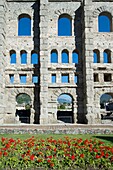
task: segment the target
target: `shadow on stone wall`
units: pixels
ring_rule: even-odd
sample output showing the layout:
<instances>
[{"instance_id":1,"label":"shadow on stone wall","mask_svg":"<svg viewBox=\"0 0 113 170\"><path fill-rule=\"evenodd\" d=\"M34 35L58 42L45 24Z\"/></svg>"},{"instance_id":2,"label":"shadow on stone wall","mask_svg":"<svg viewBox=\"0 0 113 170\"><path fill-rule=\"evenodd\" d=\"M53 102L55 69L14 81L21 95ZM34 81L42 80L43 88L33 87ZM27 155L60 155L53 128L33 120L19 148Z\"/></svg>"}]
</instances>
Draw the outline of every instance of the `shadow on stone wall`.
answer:
<instances>
[{"instance_id":1,"label":"shadow on stone wall","mask_svg":"<svg viewBox=\"0 0 113 170\"><path fill-rule=\"evenodd\" d=\"M34 108L33 108L35 112L34 115L34 122L35 124L39 124L40 120L40 60L39 56L40 52L40 31L39 27L40 19L40 1L37 2L32 5L33 11L34 9L33 20L33 33L34 49L32 49L38 53L38 64L34 64L34 75L38 76L38 83L35 84L34 91L34 102L33 104Z\"/></svg>"},{"instance_id":2,"label":"shadow on stone wall","mask_svg":"<svg viewBox=\"0 0 113 170\"><path fill-rule=\"evenodd\" d=\"M82 38L82 27L83 23L82 18L82 6L81 6L75 11L74 28L75 44L75 49L77 49L79 53L79 55L78 64L75 65L76 69L76 73L78 76L77 91L76 89L77 93L77 123L86 123L86 118L84 114L84 91L83 74L83 58L82 53L83 55L82 49L83 51L82 46L83 41Z\"/></svg>"}]
</instances>

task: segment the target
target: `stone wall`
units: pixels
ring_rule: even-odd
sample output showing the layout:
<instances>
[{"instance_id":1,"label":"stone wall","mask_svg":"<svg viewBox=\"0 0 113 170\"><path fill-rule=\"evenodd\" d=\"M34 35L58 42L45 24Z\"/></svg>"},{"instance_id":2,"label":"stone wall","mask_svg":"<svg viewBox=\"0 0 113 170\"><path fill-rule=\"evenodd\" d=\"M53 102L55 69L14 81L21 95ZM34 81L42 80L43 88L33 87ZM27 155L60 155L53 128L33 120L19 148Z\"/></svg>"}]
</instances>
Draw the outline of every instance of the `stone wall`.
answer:
<instances>
[{"instance_id":1,"label":"stone wall","mask_svg":"<svg viewBox=\"0 0 113 170\"><path fill-rule=\"evenodd\" d=\"M1 55L0 60L0 121L3 122L4 113L5 105L6 107L5 98L5 75L4 73L5 69L4 69L6 65L5 62L6 58L6 54L5 52L6 48L6 44L5 40L6 36L6 17L7 5L5 1L5 0L1 1L0 2L0 57Z\"/></svg>"},{"instance_id":2,"label":"stone wall","mask_svg":"<svg viewBox=\"0 0 113 170\"><path fill-rule=\"evenodd\" d=\"M67 94L71 96L73 100L73 107L74 123L87 123L92 124L97 123L101 123L100 116L101 111L100 108L100 98L103 93L113 94L113 87L112 83L113 79L113 74L112 65L113 61L112 57L113 53L112 46L113 48L113 38L112 31L109 33L102 33L98 32L98 17L100 13L105 11L110 13L113 17L113 1L108 2L87 0L82 1L78 0L71 1L57 0L42 0L38 1L32 0L2 0L2 3L0 0L0 13L1 17L0 22L0 53L2 57L0 59L0 98L1 118L9 112L15 118L16 106L16 96L22 93L26 93L30 96L32 104L31 113L32 111L31 123L38 123L42 124L55 123L57 122L57 98L62 94ZM72 22L72 36L58 36L58 19L63 14L68 14ZM31 36L18 36L18 17L22 14L28 14L31 19ZM111 63L103 64L103 50L110 49L111 59ZM31 64L31 54L34 49L39 55L39 63L36 65ZM67 50L69 55L69 63L64 64L61 60L61 55L63 50ZM100 63L93 63L93 50L97 49L100 51ZM27 64L20 64L20 53L23 49L27 52ZM57 50L58 54L58 63L51 63L51 50ZM17 59L16 64L10 64L10 51L15 50ZM72 54L75 49L79 52L78 64L72 63ZM67 74L69 77L69 83L62 83L61 78L63 74ZM26 75L27 79L26 84L20 84L20 75ZM32 81L33 74L39 77L39 81L36 85ZM111 81L106 82L104 78L105 74L109 74L111 77ZM56 83L51 83L51 78L54 73L56 76ZM10 84L10 75L14 75L14 83ZM74 76L78 75L78 83L74 83ZM95 76L97 81L93 81Z\"/></svg>"}]
</instances>

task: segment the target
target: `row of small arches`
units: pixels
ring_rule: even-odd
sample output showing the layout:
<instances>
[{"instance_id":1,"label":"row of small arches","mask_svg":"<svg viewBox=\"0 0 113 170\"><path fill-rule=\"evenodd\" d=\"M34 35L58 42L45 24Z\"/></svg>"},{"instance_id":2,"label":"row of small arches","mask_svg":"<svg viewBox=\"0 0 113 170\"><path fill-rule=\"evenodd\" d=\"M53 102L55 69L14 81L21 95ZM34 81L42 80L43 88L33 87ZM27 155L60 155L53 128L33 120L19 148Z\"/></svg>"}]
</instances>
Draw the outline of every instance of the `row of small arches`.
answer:
<instances>
[{"instance_id":1,"label":"row of small arches","mask_svg":"<svg viewBox=\"0 0 113 170\"><path fill-rule=\"evenodd\" d=\"M105 49L103 52L103 63L111 63L112 62L111 59L111 51L109 49ZM100 51L98 49L94 49L96 50L93 50L93 62L96 63L100 63Z\"/></svg>"},{"instance_id":2,"label":"row of small arches","mask_svg":"<svg viewBox=\"0 0 113 170\"><path fill-rule=\"evenodd\" d=\"M70 15L66 14L63 14L59 16L58 21L58 36L72 36L72 17ZM30 15L26 14L21 14L20 16L19 14L18 21L18 36L31 36L31 19ZM98 17L98 31L101 32L111 32L112 30L112 15L108 12L102 12Z\"/></svg>"},{"instance_id":3,"label":"row of small arches","mask_svg":"<svg viewBox=\"0 0 113 170\"><path fill-rule=\"evenodd\" d=\"M27 64L27 52L25 50L21 50L20 53L20 58L21 62L20 60L21 64ZM10 53L10 64L16 64L17 60L16 62L17 58L16 55L16 51L15 50L11 50ZM39 60L38 62L38 53L34 51L32 51L31 54L31 64L38 64Z\"/></svg>"},{"instance_id":4,"label":"row of small arches","mask_svg":"<svg viewBox=\"0 0 113 170\"><path fill-rule=\"evenodd\" d=\"M68 50L64 49L61 53L61 62L64 63L69 63L69 54ZM31 53L31 64L38 64L39 62L39 56L37 52L33 51ZM58 54L57 50L52 50L50 56L51 63L58 63ZM20 56L21 64L27 64L27 52L25 50L21 50L23 51L20 51ZM10 64L16 64L16 51L12 50L10 52ZM79 54L78 56L78 51L76 50L75 49L72 53L72 63L78 63L78 58Z\"/></svg>"}]
</instances>

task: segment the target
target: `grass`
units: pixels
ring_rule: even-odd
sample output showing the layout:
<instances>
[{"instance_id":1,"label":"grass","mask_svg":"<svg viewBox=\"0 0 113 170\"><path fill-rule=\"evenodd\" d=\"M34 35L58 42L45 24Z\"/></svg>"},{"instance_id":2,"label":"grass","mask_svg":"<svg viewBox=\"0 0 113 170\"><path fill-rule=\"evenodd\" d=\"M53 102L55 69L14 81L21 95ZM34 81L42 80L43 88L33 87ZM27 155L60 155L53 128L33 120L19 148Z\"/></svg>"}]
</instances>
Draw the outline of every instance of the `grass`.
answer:
<instances>
[{"instance_id":1,"label":"grass","mask_svg":"<svg viewBox=\"0 0 113 170\"><path fill-rule=\"evenodd\" d=\"M9 138L13 138L15 139L19 138L23 140L29 138L33 136L36 136L34 137L41 139L39 138L45 139L51 137L55 138L53 139L57 139L61 138L62 139L66 136L70 137L71 138L82 138L83 140L88 139L95 139L103 141L106 145L113 145L113 137L112 133L111 135L106 135L96 134L98 135L94 134L76 134L78 135L70 134L0 134L0 138L3 137Z\"/></svg>"}]
</instances>

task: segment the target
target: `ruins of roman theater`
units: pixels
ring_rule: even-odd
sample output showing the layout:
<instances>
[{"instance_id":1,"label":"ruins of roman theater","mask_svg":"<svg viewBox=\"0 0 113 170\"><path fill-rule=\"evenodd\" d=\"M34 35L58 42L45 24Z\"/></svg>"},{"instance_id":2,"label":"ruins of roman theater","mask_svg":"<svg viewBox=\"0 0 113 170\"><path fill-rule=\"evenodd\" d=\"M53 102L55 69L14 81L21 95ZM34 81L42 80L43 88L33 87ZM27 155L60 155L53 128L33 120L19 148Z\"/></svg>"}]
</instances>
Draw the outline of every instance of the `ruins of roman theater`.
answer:
<instances>
[{"instance_id":1,"label":"ruins of roman theater","mask_svg":"<svg viewBox=\"0 0 113 170\"><path fill-rule=\"evenodd\" d=\"M102 114L106 113L105 106L106 102L112 101L113 93L113 0L33 0L0 0L0 124L17 124L21 123L30 124L55 124L60 123L83 124L90 124L113 123L113 119L102 120Z\"/></svg>"}]
</instances>

